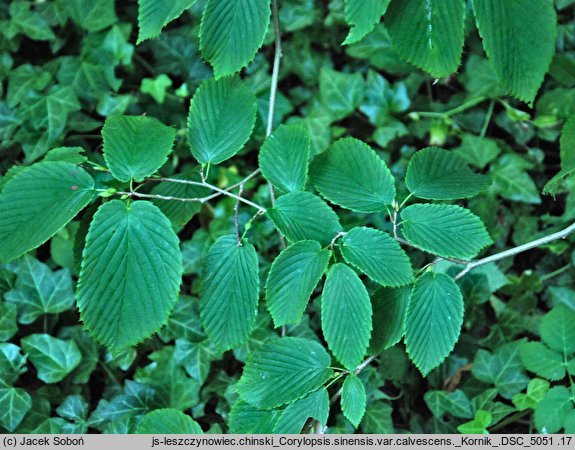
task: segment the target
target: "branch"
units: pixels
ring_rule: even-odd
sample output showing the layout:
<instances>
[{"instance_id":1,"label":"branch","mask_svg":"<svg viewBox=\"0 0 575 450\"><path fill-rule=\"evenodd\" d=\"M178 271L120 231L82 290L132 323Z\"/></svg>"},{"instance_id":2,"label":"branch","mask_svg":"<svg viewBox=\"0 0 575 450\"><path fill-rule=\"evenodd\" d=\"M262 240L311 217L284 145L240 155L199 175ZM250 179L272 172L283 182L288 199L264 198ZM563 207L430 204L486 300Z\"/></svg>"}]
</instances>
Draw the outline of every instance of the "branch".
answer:
<instances>
[{"instance_id":1,"label":"branch","mask_svg":"<svg viewBox=\"0 0 575 450\"><path fill-rule=\"evenodd\" d=\"M456 275L455 280L458 280L477 267L504 259L546 244L560 239L564 239L574 232L575 234L575 222L573 224L560 231L519 246L475 261L471 261L466 264L464 269L460 273Z\"/></svg>"},{"instance_id":2,"label":"branch","mask_svg":"<svg viewBox=\"0 0 575 450\"><path fill-rule=\"evenodd\" d=\"M272 76L270 91L266 137L272 133L275 114L275 109L277 97L277 93L279 78L279 72L281 63L282 53L281 35L280 31L278 1L276 0L272 0L272 16L275 38L275 52L273 65Z\"/></svg>"},{"instance_id":3,"label":"branch","mask_svg":"<svg viewBox=\"0 0 575 450\"><path fill-rule=\"evenodd\" d=\"M238 197L238 198L234 207L235 216L234 219L234 225L236 237L237 240L238 246L242 246L242 241L239 232L239 209L240 199L243 192L243 184L241 184L239 188Z\"/></svg>"}]
</instances>

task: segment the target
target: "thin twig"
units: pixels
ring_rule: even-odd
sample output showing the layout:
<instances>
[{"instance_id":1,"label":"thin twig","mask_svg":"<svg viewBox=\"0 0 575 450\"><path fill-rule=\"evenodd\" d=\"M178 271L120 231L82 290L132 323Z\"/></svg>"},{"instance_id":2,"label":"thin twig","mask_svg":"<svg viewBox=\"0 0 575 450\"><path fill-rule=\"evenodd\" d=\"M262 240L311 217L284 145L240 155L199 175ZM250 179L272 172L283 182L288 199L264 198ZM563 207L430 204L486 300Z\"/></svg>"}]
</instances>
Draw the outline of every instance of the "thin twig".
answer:
<instances>
[{"instance_id":1,"label":"thin twig","mask_svg":"<svg viewBox=\"0 0 575 450\"><path fill-rule=\"evenodd\" d=\"M234 207L234 211L235 215L234 220L234 225L237 242L238 246L242 246L242 243L239 231L239 207L241 196L243 192L243 184L240 184L239 188L238 197L238 198Z\"/></svg>"},{"instance_id":2,"label":"thin twig","mask_svg":"<svg viewBox=\"0 0 575 450\"><path fill-rule=\"evenodd\" d=\"M277 98L277 94L282 54L282 49L280 28L279 19L279 10L277 0L272 0L272 16L275 38L275 52L272 73L272 77L270 91L269 103L266 134L266 137L272 134L275 115L275 109Z\"/></svg>"}]
</instances>

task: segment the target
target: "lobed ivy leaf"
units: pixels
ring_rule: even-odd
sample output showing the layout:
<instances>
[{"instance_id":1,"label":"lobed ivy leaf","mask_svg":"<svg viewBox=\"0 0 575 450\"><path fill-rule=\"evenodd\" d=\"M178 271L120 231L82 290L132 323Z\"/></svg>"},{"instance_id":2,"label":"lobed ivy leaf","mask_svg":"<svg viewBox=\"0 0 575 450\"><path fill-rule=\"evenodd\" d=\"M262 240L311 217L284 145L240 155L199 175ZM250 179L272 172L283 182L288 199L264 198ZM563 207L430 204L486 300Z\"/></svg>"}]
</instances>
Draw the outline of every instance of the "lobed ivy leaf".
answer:
<instances>
[{"instance_id":1,"label":"lobed ivy leaf","mask_svg":"<svg viewBox=\"0 0 575 450\"><path fill-rule=\"evenodd\" d=\"M457 427L458 431L463 434L489 434L487 429L493 422L493 418L491 413L483 410L479 410L475 412L475 416L473 420L465 423Z\"/></svg>"},{"instance_id":2,"label":"lobed ivy leaf","mask_svg":"<svg viewBox=\"0 0 575 450\"><path fill-rule=\"evenodd\" d=\"M550 382L536 378L529 381L526 392L525 394L521 393L514 395L512 399L513 403L520 412L526 409L534 409L537 405L545 396L550 387Z\"/></svg>"},{"instance_id":3,"label":"lobed ivy leaf","mask_svg":"<svg viewBox=\"0 0 575 450\"><path fill-rule=\"evenodd\" d=\"M148 413L144 416L137 429L136 433L141 434L204 434L200 425L189 416L178 410L171 408L158 409Z\"/></svg>"},{"instance_id":4,"label":"lobed ivy leaf","mask_svg":"<svg viewBox=\"0 0 575 450\"><path fill-rule=\"evenodd\" d=\"M329 414L329 396L326 388L322 388L305 397L294 402L288 405L279 417L274 427L273 432L277 434L297 434L301 432L308 419L312 418L317 420L322 426L326 426Z\"/></svg>"},{"instance_id":5,"label":"lobed ivy leaf","mask_svg":"<svg viewBox=\"0 0 575 450\"><path fill-rule=\"evenodd\" d=\"M10 432L14 432L31 408L32 404L32 399L25 389L12 387L1 379L0 380L0 426L1 426Z\"/></svg>"},{"instance_id":6,"label":"lobed ivy leaf","mask_svg":"<svg viewBox=\"0 0 575 450\"><path fill-rule=\"evenodd\" d=\"M349 374L346 378L342 386L341 403L342 411L344 415L352 424L356 428L358 427L366 411L366 400L367 402L366 391L363 382L358 377L353 374Z\"/></svg>"},{"instance_id":7,"label":"lobed ivy leaf","mask_svg":"<svg viewBox=\"0 0 575 450\"><path fill-rule=\"evenodd\" d=\"M15 304L8 303L0 300L0 342L4 342L9 340L18 332L17 317L17 308Z\"/></svg>"},{"instance_id":8,"label":"lobed ivy leaf","mask_svg":"<svg viewBox=\"0 0 575 450\"><path fill-rule=\"evenodd\" d=\"M471 403L464 391L457 389L456 391L450 392L439 390L431 390L426 392L424 396L424 401L435 417L441 419L446 412L456 417L466 419L471 419L474 415Z\"/></svg>"}]
</instances>

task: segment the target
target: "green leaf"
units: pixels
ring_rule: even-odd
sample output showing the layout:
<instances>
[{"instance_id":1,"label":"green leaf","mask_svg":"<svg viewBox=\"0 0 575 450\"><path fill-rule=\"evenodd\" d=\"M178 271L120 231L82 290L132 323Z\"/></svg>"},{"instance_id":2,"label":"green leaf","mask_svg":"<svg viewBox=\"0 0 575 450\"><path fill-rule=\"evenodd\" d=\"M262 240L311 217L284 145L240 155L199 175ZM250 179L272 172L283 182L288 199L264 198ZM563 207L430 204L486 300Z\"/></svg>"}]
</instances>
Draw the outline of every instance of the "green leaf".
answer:
<instances>
[{"instance_id":1,"label":"green leaf","mask_svg":"<svg viewBox=\"0 0 575 450\"><path fill-rule=\"evenodd\" d=\"M157 103L162 104L164 103L167 91L171 87L173 83L170 77L164 74L160 74L155 79L146 78L142 79L140 88L140 92L145 94L149 94Z\"/></svg>"},{"instance_id":2,"label":"green leaf","mask_svg":"<svg viewBox=\"0 0 575 450\"><path fill-rule=\"evenodd\" d=\"M344 118L350 114L360 105L364 98L365 94L365 81L360 73L349 73L339 72L327 67L322 67L320 74L319 85L321 102L333 116L334 120L339 120Z\"/></svg>"},{"instance_id":3,"label":"green leaf","mask_svg":"<svg viewBox=\"0 0 575 450\"><path fill-rule=\"evenodd\" d=\"M339 263L332 266L327 275L322 295L321 310L321 323L324 336L329 348L338 360L343 364L345 368L351 371L355 370L365 355L368 346L372 328L372 309L370 299L367 291L361 280L353 270L344 264Z\"/></svg>"},{"instance_id":4,"label":"green leaf","mask_svg":"<svg viewBox=\"0 0 575 450\"><path fill-rule=\"evenodd\" d=\"M310 155L310 140L309 135L306 129L300 125L280 125L266 140L263 145L259 154L259 166L264 177L276 187L285 192L289 192L303 190L306 184L308 168L308 163Z\"/></svg>"},{"instance_id":5,"label":"green leaf","mask_svg":"<svg viewBox=\"0 0 575 450\"><path fill-rule=\"evenodd\" d=\"M178 18L183 12L194 4L197 0L165 0L161 1L149 0L138 0L139 9L138 10L138 22L139 30L137 44L139 44L145 40L159 36L162 28L172 21Z\"/></svg>"},{"instance_id":6,"label":"green leaf","mask_svg":"<svg viewBox=\"0 0 575 450\"><path fill-rule=\"evenodd\" d=\"M267 214L278 230L290 242L296 242L302 240L315 240L319 242L324 246L328 245L331 241L342 229L336 214L326 203L316 196L308 192L293 192L282 196L276 202L274 208L267 210Z\"/></svg>"},{"instance_id":7,"label":"green leaf","mask_svg":"<svg viewBox=\"0 0 575 450\"><path fill-rule=\"evenodd\" d=\"M218 164L232 157L240 151L251 135L255 122L257 109L255 95L242 82L236 75L218 80L211 79L203 82L197 90L190 105L188 120L188 138L193 156L202 164Z\"/></svg>"},{"instance_id":8,"label":"green leaf","mask_svg":"<svg viewBox=\"0 0 575 450\"><path fill-rule=\"evenodd\" d=\"M113 200L101 206L94 216L86 239L77 291L77 300L82 320L92 336L116 354L128 347L136 344L160 329L166 322L177 300L182 273L182 260L178 238L173 231L170 223L157 207L147 201L136 201L129 205L119 200Z\"/></svg>"},{"instance_id":9,"label":"green leaf","mask_svg":"<svg viewBox=\"0 0 575 450\"><path fill-rule=\"evenodd\" d=\"M202 385L206 380L210 370L211 365L211 361L220 359L221 355L210 340L207 339L201 342L190 342L179 337L176 341L176 348L174 354L174 358L176 362L184 367L189 376Z\"/></svg>"},{"instance_id":10,"label":"green leaf","mask_svg":"<svg viewBox=\"0 0 575 450\"><path fill-rule=\"evenodd\" d=\"M4 302L0 300L0 342L4 342L9 340L18 332L17 317L17 309L16 305Z\"/></svg>"},{"instance_id":11,"label":"green leaf","mask_svg":"<svg viewBox=\"0 0 575 450\"><path fill-rule=\"evenodd\" d=\"M399 288L380 288L371 296L373 312L373 328L369 353L378 354L384 350L397 344L402 338L404 334L404 329L403 325L411 292L411 286L404 286Z\"/></svg>"},{"instance_id":12,"label":"green leaf","mask_svg":"<svg viewBox=\"0 0 575 450\"><path fill-rule=\"evenodd\" d=\"M575 352L575 312L567 306L560 304L555 307L542 318L540 331L542 341L552 349L566 355Z\"/></svg>"},{"instance_id":13,"label":"green leaf","mask_svg":"<svg viewBox=\"0 0 575 450\"><path fill-rule=\"evenodd\" d=\"M540 342L527 342L521 345L519 354L522 362L526 369L544 378L554 381L562 379L565 375L565 368L563 355L550 349Z\"/></svg>"},{"instance_id":14,"label":"green leaf","mask_svg":"<svg viewBox=\"0 0 575 450\"><path fill-rule=\"evenodd\" d=\"M63 269L53 272L46 265L29 255L25 255L17 261L16 268L18 276L15 286L9 291L4 294L4 298L15 305L18 309L20 324L30 324L43 314L58 314L71 308L74 302L74 294L72 286L72 278L69 269Z\"/></svg>"},{"instance_id":15,"label":"green leaf","mask_svg":"<svg viewBox=\"0 0 575 450\"><path fill-rule=\"evenodd\" d=\"M575 116L571 116L563 127L560 142L561 171L546 184L544 188L543 193L555 195L556 194L561 180L575 173Z\"/></svg>"},{"instance_id":16,"label":"green leaf","mask_svg":"<svg viewBox=\"0 0 575 450\"><path fill-rule=\"evenodd\" d=\"M229 416L229 420L228 424L230 433L235 434L272 434L273 430L281 411L275 410L264 410L258 409L248 403L241 400L236 400L232 406Z\"/></svg>"},{"instance_id":17,"label":"green leaf","mask_svg":"<svg viewBox=\"0 0 575 450\"><path fill-rule=\"evenodd\" d=\"M247 66L254 58L256 53L262 44L270 21L270 0L208 0L203 13L200 32L200 46L203 58L209 61L213 66L216 79L237 72L243 67Z\"/></svg>"},{"instance_id":18,"label":"green leaf","mask_svg":"<svg viewBox=\"0 0 575 450\"><path fill-rule=\"evenodd\" d=\"M382 401L371 402L367 407L362 426L364 433L375 434L391 434L395 433L393 425L392 415L393 409L389 403Z\"/></svg>"},{"instance_id":19,"label":"green leaf","mask_svg":"<svg viewBox=\"0 0 575 450\"><path fill-rule=\"evenodd\" d=\"M345 0L345 18L347 23L352 26L348 35L343 44L352 44L359 41L372 31L374 27L385 13L391 0Z\"/></svg>"},{"instance_id":20,"label":"green leaf","mask_svg":"<svg viewBox=\"0 0 575 450\"><path fill-rule=\"evenodd\" d=\"M462 139L461 146L454 150L455 154L468 163L481 169L483 169L497 157L502 151L495 140L477 136L470 134L465 134Z\"/></svg>"},{"instance_id":21,"label":"green leaf","mask_svg":"<svg viewBox=\"0 0 575 450\"><path fill-rule=\"evenodd\" d=\"M465 1L461 0L392 0L384 19L394 46L403 59L428 72L435 78L445 77L456 71L460 63L464 40Z\"/></svg>"},{"instance_id":22,"label":"green leaf","mask_svg":"<svg viewBox=\"0 0 575 450\"><path fill-rule=\"evenodd\" d=\"M0 379L0 425L9 432L13 432L20 424L31 408L32 404L32 399L28 393L23 389L19 388L15 388L9 385Z\"/></svg>"},{"instance_id":23,"label":"green leaf","mask_svg":"<svg viewBox=\"0 0 575 450\"><path fill-rule=\"evenodd\" d=\"M322 250L320 244L315 241L300 241L283 250L273 263L270 269L266 286L266 303L274 322L275 327L291 324L295 325L300 322L311 295L326 269L331 255L330 251L326 249Z\"/></svg>"},{"instance_id":24,"label":"green leaf","mask_svg":"<svg viewBox=\"0 0 575 450\"><path fill-rule=\"evenodd\" d=\"M535 409L538 403L542 400L549 389L550 385L549 381L538 379L537 378L530 381L527 387L527 392L524 394L520 393L513 396L512 401L519 411L522 411L526 409Z\"/></svg>"},{"instance_id":25,"label":"green leaf","mask_svg":"<svg viewBox=\"0 0 575 450\"><path fill-rule=\"evenodd\" d=\"M107 119L102 130L104 158L114 177L121 181L127 182L131 180L140 181L156 172L165 162L173 147L176 133L175 129L164 125L154 118L143 116L127 116L113 115Z\"/></svg>"},{"instance_id":26,"label":"green leaf","mask_svg":"<svg viewBox=\"0 0 575 450\"><path fill-rule=\"evenodd\" d=\"M30 360L36 369L38 378L46 383L56 383L64 379L81 361L81 352L73 341L57 339L47 334L33 334L22 339L22 348L27 353Z\"/></svg>"},{"instance_id":27,"label":"green leaf","mask_svg":"<svg viewBox=\"0 0 575 450\"><path fill-rule=\"evenodd\" d=\"M456 205L434 204L416 204L406 208L400 213L403 220L403 233L410 242L423 250L440 256L456 258L467 260L476 256L483 248L492 243L491 239L484 225L480 219L469 211Z\"/></svg>"},{"instance_id":28,"label":"green leaf","mask_svg":"<svg viewBox=\"0 0 575 450\"><path fill-rule=\"evenodd\" d=\"M322 426L326 426L329 414L329 396L326 388L322 388L287 406L278 419L274 429L274 433L279 434L297 434L301 432L308 419L312 418L317 420Z\"/></svg>"},{"instance_id":29,"label":"green leaf","mask_svg":"<svg viewBox=\"0 0 575 450\"><path fill-rule=\"evenodd\" d=\"M455 154L437 147L429 147L417 152L410 160L406 176L406 185L411 193L418 198L438 200L450 200L471 197L486 189L490 183L489 178L484 175L477 174L470 170L466 163Z\"/></svg>"},{"instance_id":30,"label":"green leaf","mask_svg":"<svg viewBox=\"0 0 575 450\"><path fill-rule=\"evenodd\" d=\"M18 346L10 343L0 343L0 380L10 384L15 382L21 375L27 371L26 363L27 359L27 356L22 355Z\"/></svg>"},{"instance_id":31,"label":"green leaf","mask_svg":"<svg viewBox=\"0 0 575 450\"><path fill-rule=\"evenodd\" d=\"M19 171L6 183L0 195L0 261L7 262L42 244L55 234L71 220L94 198L94 180L82 169L66 162L40 162Z\"/></svg>"},{"instance_id":32,"label":"green leaf","mask_svg":"<svg viewBox=\"0 0 575 450\"><path fill-rule=\"evenodd\" d=\"M115 14L114 0L95 0L88 2L81 0L67 0L65 4L69 13L71 18L78 24L85 29L91 32L96 32L108 27L113 24L118 20Z\"/></svg>"},{"instance_id":33,"label":"green leaf","mask_svg":"<svg viewBox=\"0 0 575 450\"><path fill-rule=\"evenodd\" d=\"M504 87L514 96L530 104L534 99L548 69L555 51L556 27L557 20L553 0L539 0L527 3L517 0L512 0L503 2L496 0L473 0L472 2L478 28L483 41L483 46L491 63Z\"/></svg>"},{"instance_id":34,"label":"green leaf","mask_svg":"<svg viewBox=\"0 0 575 450\"><path fill-rule=\"evenodd\" d=\"M470 419L473 417L472 405L466 394L461 390L458 389L452 392L435 390L426 392L424 396L424 399L427 405L435 417L441 419L445 413L449 413L451 415L459 418Z\"/></svg>"},{"instance_id":35,"label":"green leaf","mask_svg":"<svg viewBox=\"0 0 575 450\"><path fill-rule=\"evenodd\" d=\"M285 337L265 344L259 349L250 354L243 370L243 374L236 386L237 391L243 400L258 408L269 409L300 399L320 387L332 376L332 372L329 368L331 362L331 358L321 345L307 339L292 337Z\"/></svg>"},{"instance_id":36,"label":"green leaf","mask_svg":"<svg viewBox=\"0 0 575 450\"><path fill-rule=\"evenodd\" d=\"M351 374L346 377L342 387L341 405L344 416L350 421L355 428L357 428L362 420L366 410L366 393L365 388L361 380L356 375Z\"/></svg>"},{"instance_id":37,"label":"green leaf","mask_svg":"<svg viewBox=\"0 0 575 450\"><path fill-rule=\"evenodd\" d=\"M165 408L152 411L144 416L137 429L136 433L141 434L204 434L200 425L189 416L178 410L171 408Z\"/></svg>"},{"instance_id":38,"label":"green leaf","mask_svg":"<svg viewBox=\"0 0 575 450\"><path fill-rule=\"evenodd\" d=\"M458 431L463 434L489 434L486 427L489 427L492 421L492 415L489 411L479 410L475 414L475 418L471 421L463 424L457 427Z\"/></svg>"},{"instance_id":39,"label":"green leaf","mask_svg":"<svg viewBox=\"0 0 575 450\"><path fill-rule=\"evenodd\" d=\"M504 345L498 348L493 354L483 349L478 350L473 365L472 372L475 378L486 383L493 384L504 398L510 399L516 394L520 392L526 387L529 380L523 372L523 366L519 357L519 350L523 341L516 341Z\"/></svg>"},{"instance_id":40,"label":"green leaf","mask_svg":"<svg viewBox=\"0 0 575 450\"><path fill-rule=\"evenodd\" d=\"M207 333L220 349L225 350L240 346L245 343L253 329L257 313L259 290L258 260L255 248L245 240L238 244L235 236L227 235L218 239L211 247L204 264L202 285L201 304L201 319Z\"/></svg>"},{"instance_id":41,"label":"green leaf","mask_svg":"<svg viewBox=\"0 0 575 450\"><path fill-rule=\"evenodd\" d=\"M410 297L405 322L405 343L407 352L411 359L421 372L425 376L436 367L450 354L458 340L463 319L464 308L462 295L458 287L452 278L444 274L428 272L417 279Z\"/></svg>"},{"instance_id":42,"label":"green leaf","mask_svg":"<svg viewBox=\"0 0 575 450\"><path fill-rule=\"evenodd\" d=\"M351 229L341 240L341 252L346 261L383 286L394 287L402 286L413 282L413 272L409 258L394 239L386 233L372 228L362 227L357 227Z\"/></svg>"},{"instance_id":43,"label":"green leaf","mask_svg":"<svg viewBox=\"0 0 575 450\"><path fill-rule=\"evenodd\" d=\"M551 434L559 432L563 428L567 415L574 409L569 390L563 386L557 386L550 389L542 400L538 404L535 410L534 419L535 425L540 432Z\"/></svg>"},{"instance_id":44,"label":"green leaf","mask_svg":"<svg viewBox=\"0 0 575 450\"><path fill-rule=\"evenodd\" d=\"M327 151L315 159L312 168L312 181L321 195L330 201L345 208L364 213L385 211L386 207L392 203L396 194L393 176L385 163L375 152L372 148L363 142L352 138L346 138L338 141L329 147Z\"/></svg>"},{"instance_id":45,"label":"green leaf","mask_svg":"<svg viewBox=\"0 0 575 450\"><path fill-rule=\"evenodd\" d=\"M49 150L42 160L46 161L62 161L77 165L82 164L88 161L87 157L83 155L84 151L83 147L60 147Z\"/></svg>"},{"instance_id":46,"label":"green leaf","mask_svg":"<svg viewBox=\"0 0 575 450\"><path fill-rule=\"evenodd\" d=\"M83 396L79 395L68 395L62 402L58 407L56 411L59 416L75 422L84 422L87 418L89 406L87 400Z\"/></svg>"},{"instance_id":47,"label":"green leaf","mask_svg":"<svg viewBox=\"0 0 575 450\"><path fill-rule=\"evenodd\" d=\"M12 1L9 6L10 20L8 23L8 28L3 30L6 36L10 39L14 38L14 35L20 33L24 34L30 38L36 40L44 40L48 41L56 38L48 22L42 15L37 12L36 8L32 9L32 5L24 1Z\"/></svg>"}]
</instances>

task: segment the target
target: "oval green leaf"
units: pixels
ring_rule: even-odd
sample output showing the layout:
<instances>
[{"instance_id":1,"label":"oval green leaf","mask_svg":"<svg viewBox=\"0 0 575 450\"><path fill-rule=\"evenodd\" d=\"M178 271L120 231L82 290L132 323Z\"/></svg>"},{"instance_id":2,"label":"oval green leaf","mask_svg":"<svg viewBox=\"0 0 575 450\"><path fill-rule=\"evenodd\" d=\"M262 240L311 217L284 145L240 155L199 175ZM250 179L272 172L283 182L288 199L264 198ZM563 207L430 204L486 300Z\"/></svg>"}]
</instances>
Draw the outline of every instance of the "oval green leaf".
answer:
<instances>
[{"instance_id":1,"label":"oval green leaf","mask_svg":"<svg viewBox=\"0 0 575 450\"><path fill-rule=\"evenodd\" d=\"M274 428L274 434L297 434L301 432L307 421L311 418L316 419L322 426L326 426L329 414L329 396L326 388L322 388L287 406L279 418Z\"/></svg>"},{"instance_id":2,"label":"oval green leaf","mask_svg":"<svg viewBox=\"0 0 575 450\"><path fill-rule=\"evenodd\" d=\"M369 353L378 354L384 350L398 343L402 338L404 334L404 330L403 326L411 292L411 286L404 286L395 289L389 288L380 288L371 296L373 312L373 330L370 343Z\"/></svg>"},{"instance_id":3,"label":"oval green leaf","mask_svg":"<svg viewBox=\"0 0 575 450\"><path fill-rule=\"evenodd\" d=\"M351 374L346 377L342 387L341 406L344 415L352 424L356 429L358 427L366 411L366 393L365 388L361 380L356 376Z\"/></svg>"},{"instance_id":4,"label":"oval green leaf","mask_svg":"<svg viewBox=\"0 0 575 450\"><path fill-rule=\"evenodd\" d=\"M116 353L141 341L160 329L166 322L177 300L183 270L178 238L174 232L169 221L151 202L139 201L129 204L119 200L113 200L101 206L94 216L86 239L77 291L77 300L82 320L93 337Z\"/></svg>"},{"instance_id":5,"label":"oval green leaf","mask_svg":"<svg viewBox=\"0 0 575 450\"><path fill-rule=\"evenodd\" d=\"M170 408L153 410L152 412L145 414L136 431L137 434L204 434L200 425L189 416L178 410Z\"/></svg>"}]
</instances>

